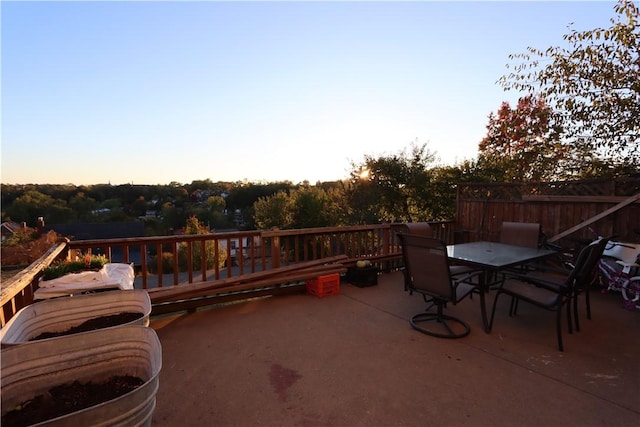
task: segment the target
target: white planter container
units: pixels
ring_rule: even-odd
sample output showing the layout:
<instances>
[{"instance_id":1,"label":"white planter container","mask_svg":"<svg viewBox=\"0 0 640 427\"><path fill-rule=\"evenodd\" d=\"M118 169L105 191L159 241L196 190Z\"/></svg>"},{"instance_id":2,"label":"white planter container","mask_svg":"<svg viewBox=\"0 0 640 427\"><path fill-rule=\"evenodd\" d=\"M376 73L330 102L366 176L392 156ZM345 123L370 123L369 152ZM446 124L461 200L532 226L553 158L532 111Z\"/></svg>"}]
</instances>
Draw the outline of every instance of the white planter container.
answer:
<instances>
[{"instance_id":1,"label":"white planter container","mask_svg":"<svg viewBox=\"0 0 640 427\"><path fill-rule=\"evenodd\" d=\"M143 385L122 396L72 413L36 424L38 426L74 427L85 426L149 426L155 406L162 360L161 344L153 328L134 325L100 330L48 340L36 341L4 349L1 353L1 406L3 415L21 403L47 392L54 386L72 383L75 381L101 383L116 375L129 375L140 378L144 381Z\"/></svg>"},{"instance_id":2,"label":"white planter container","mask_svg":"<svg viewBox=\"0 0 640 427\"><path fill-rule=\"evenodd\" d=\"M112 290L98 293L67 297L63 297L36 302L22 309L14 315L0 331L0 344L2 348L27 342L45 332L62 332L79 325L90 319L127 312L141 313L142 317L127 324L149 325L149 316L151 312L151 304L149 296L146 290Z\"/></svg>"}]
</instances>

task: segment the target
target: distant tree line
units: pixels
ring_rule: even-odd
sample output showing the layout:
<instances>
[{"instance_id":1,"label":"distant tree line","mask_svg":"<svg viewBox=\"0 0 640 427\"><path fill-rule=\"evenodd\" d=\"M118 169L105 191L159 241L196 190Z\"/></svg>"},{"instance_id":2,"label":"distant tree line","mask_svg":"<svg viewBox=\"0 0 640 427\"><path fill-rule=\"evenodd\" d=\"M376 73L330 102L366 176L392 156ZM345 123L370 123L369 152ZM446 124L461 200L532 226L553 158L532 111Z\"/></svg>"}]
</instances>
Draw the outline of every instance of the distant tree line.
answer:
<instances>
[{"instance_id":1,"label":"distant tree line","mask_svg":"<svg viewBox=\"0 0 640 427\"><path fill-rule=\"evenodd\" d=\"M31 184L23 185L1 184L2 221L26 222L29 227L36 227L38 217L43 217L47 224L89 222L145 221L148 235L161 235L169 233L174 229L185 228L189 217L196 217L200 223L212 229L243 228L253 228L251 207L258 198L267 196L283 189L290 189L292 184L287 182L263 184L222 182L213 182L208 179L185 184L173 182L165 185L118 185L102 184L77 186L73 185Z\"/></svg>"},{"instance_id":2,"label":"distant tree line","mask_svg":"<svg viewBox=\"0 0 640 427\"><path fill-rule=\"evenodd\" d=\"M488 137L483 140L478 159L464 161L454 166L437 165L437 156L424 145L413 144L401 152L380 156L366 155L361 162L353 163L349 179L334 182L302 183L281 182L268 184L216 182L207 179L186 184L150 185L98 185L84 186L62 185L16 185L2 184L2 221L26 222L28 226L35 227L39 216L49 223L144 221L147 235L165 235L184 228L192 217L209 230L239 229L269 229L275 227L283 229L438 220L452 220L455 216L456 188L460 183L479 182L510 182L553 178L559 180L627 175L640 172L637 166L629 164L595 168L590 160L578 175L572 163L572 169L550 168L562 164L562 151L553 152L558 156L547 165L527 159L523 149L509 150ZM501 118L490 118L491 123Z\"/></svg>"}]
</instances>

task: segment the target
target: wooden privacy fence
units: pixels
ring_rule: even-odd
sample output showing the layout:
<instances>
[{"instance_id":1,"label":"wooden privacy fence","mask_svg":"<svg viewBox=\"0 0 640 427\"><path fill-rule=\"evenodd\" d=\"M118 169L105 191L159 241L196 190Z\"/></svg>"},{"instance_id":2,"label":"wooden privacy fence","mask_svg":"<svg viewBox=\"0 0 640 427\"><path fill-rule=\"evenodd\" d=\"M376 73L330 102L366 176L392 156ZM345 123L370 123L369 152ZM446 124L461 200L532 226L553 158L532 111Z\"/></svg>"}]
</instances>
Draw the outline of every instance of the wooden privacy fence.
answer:
<instances>
[{"instance_id":1,"label":"wooden privacy fence","mask_svg":"<svg viewBox=\"0 0 640 427\"><path fill-rule=\"evenodd\" d=\"M640 242L640 176L611 179L604 179L566 182L495 184L491 183L477 184L462 184L458 186L456 228L464 240L498 240L502 221L532 222L540 223L544 235L550 239L557 235L562 237L556 240L561 246L574 247L576 240L592 239L594 235L590 232L589 226L602 236L616 236L617 241Z\"/></svg>"}]
</instances>

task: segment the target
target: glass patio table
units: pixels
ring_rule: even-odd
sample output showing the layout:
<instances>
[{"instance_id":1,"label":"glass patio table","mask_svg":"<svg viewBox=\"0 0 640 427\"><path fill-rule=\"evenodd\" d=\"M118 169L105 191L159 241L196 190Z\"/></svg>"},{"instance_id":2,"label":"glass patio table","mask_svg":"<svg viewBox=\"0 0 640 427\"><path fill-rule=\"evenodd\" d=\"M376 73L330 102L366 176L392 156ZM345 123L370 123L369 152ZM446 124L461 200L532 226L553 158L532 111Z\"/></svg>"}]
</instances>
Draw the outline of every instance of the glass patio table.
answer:
<instances>
[{"instance_id":1,"label":"glass patio table","mask_svg":"<svg viewBox=\"0 0 640 427\"><path fill-rule=\"evenodd\" d=\"M497 276L500 271L539 260L556 253L552 250L518 246L494 242L478 241L447 246L448 257L456 263L465 265L482 270L484 274L480 275L479 286L480 300L483 325L486 332L490 333L490 327L487 315L485 296L489 291L492 284L490 279Z\"/></svg>"}]
</instances>

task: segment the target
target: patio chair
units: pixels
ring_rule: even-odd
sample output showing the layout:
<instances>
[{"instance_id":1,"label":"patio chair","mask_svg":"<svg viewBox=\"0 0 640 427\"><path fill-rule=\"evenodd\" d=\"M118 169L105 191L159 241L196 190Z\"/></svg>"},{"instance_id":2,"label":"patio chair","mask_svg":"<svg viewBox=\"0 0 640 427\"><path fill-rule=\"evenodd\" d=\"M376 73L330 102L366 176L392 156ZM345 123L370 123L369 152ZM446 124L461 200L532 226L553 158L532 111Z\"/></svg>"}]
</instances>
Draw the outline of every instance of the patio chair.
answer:
<instances>
[{"instance_id":1,"label":"patio chair","mask_svg":"<svg viewBox=\"0 0 640 427\"><path fill-rule=\"evenodd\" d=\"M585 290L590 284L595 265L603 250L608 238L596 241L582 249L578 256L574 267L564 280L558 280L557 276L533 273L521 274L509 273L505 274L496 292L489 325L492 329L498 299L501 294L506 294L512 297L509 312L510 317L516 314L517 304L521 300L541 308L556 312L556 326L558 349L563 352L562 329L562 309L566 304L568 327L568 332L572 334L572 313L576 324L576 330L579 330L579 325L577 311L577 301L579 294ZM573 311L571 305L573 301Z\"/></svg>"},{"instance_id":2,"label":"patio chair","mask_svg":"<svg viewBox=\"0 0 640 427\"><path fill-rule=\"evenodd\" d=\"M500 243L533 248L537 248L539 244L541 232L541 227L539 223L515 222L507 222L502 222L500 234ZM529 270L536 269L531 265L523 265L514 269L523 272Z\"/></svg>"},{"instance_id":3,"label":"patio chair","mask_svg":"<svg viewBox=\"0 0 640 427\"><path fill-rule=\"evenodd\" d=\"M503 222L501 226L500 237L500 243L536 248L539 246L540 232L541 227L539 223L511 222Z\"/></svg>"},{"instance_id":4,"label":"patio chair","mask_svg":"<svg viewBox=\"0 0 640 427\"><path fill-rule=\"evenodd\" d=\"M407 234L418 235L426 237L433 237L433 230L428 222L416 222L412 223L406 223L402 225L402 229L403 229L402 233Z\"/></svg>"},{"instance_id":5,"label":"patio chair","mask_svg":"<svg viewBox=\"0 0 640 427\"><path fill-rule=\"evenodd\" d=\"M590 293L590 289L597 279L597 265L598 261L602 256L609 242L609 238L601 238L590 243L596 247L587 261L582 278L576 282L576 286L574 286L573 305L573 317L576 331L580 330L578 310L578 299L581 294L585 294L586 314L587 318L591 321ZM569 275L569 271L545 266L539 266L539 269L535 271L535 276L532 276L558 287L564 285L564 279ZM517 300L513 311L517 310Z\"/></svg>"},{"instance_id":6,"label":"patio chair","mask_svg":"<svg viewBox=\"0 0 640 427\"><path fill-rule=\"evenodd\" d=\"M414 315L410 321L411 326L422 333L441 338L460 338L468 335L470 331L469 325L460 319L444 314L444 308L448 302L455 304L474 291L475 285L471 280L481 272L475 272L462 276L452 276L449 264L446 247L440 240L428 237L406 234L398 234L402 247L408 289L410 293L416 292L422 294L425 301L431 303L428 309L434 305L438 308L436 312L424 312Z\"/></svg>"},{"instance_id":7,"label":"patio chair","mask_svg":"<svg viewBox=\"0 0 640 427\"><path fill-rule=\"evenodd\" d=\"M402 234L416 235L426 237L433 237L433 230L428 222L416 222L414 223L406 223L402 225ZM452 276L464 275L476 271L472 268L467 266L457 265L450 265L450 269ZM409 291L409 278L405 275L405 291ZM405 273L407 269L402 268L403 273Z\"/></svg>"}]
</instances>

